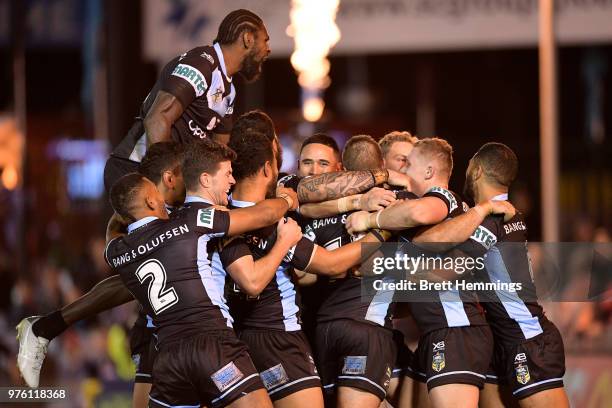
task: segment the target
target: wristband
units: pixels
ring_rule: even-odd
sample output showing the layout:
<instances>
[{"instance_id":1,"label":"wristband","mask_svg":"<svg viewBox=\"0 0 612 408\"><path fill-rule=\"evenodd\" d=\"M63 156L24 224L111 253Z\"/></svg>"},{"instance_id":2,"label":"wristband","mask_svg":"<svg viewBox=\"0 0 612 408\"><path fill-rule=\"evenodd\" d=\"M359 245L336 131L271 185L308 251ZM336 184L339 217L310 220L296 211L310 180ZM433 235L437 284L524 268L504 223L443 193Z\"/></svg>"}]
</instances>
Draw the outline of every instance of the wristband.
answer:
<instances>
[{"instance_id":1,"label":"wristband","mask_svg":"<svg viewBox=\"0 0 612 408\"><path fill-rule=\"evenodd\" d=\"M349 197L343 197L339 199L337 203L337 208L340 215L349 211Z\"/></svg>"},{"instance_id":2,"label":"wristband","mask_svg":"<svg viewBox=\"0 0 612 408\"><path fill-rule=\"evenodd\" d=\"M389 177L389 173L388 170L384 169L372 169L370 171L374 181L374 185L379 185L384 183L388 181Z\"/></svg>"},{"instance_id":3,"label":"wristband","mask_svg":"<svg viewBox=\"0 0 612 408\"><path fill-rule=\"evenodd\" d=\"M379 219L380 215L383 210L382 209L380 210L376 213L376 217L375 219L376 223L376 227L379 229L381 229L380 222L379 224Z\"/></svg>"}]
</instances>

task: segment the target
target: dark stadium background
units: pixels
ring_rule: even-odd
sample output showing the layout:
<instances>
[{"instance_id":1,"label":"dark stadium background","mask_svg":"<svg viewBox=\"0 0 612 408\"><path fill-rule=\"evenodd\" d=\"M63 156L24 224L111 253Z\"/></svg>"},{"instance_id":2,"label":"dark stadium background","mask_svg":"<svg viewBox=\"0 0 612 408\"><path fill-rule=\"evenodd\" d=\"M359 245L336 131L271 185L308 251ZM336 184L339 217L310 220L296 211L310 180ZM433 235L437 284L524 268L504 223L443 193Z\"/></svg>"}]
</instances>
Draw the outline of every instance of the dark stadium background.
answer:
<instances>
[{"instance_id":1,"label":"dark stadium background","mask_svg":"<svg viewBox=\"0 0 612 408\"><path fill-rule=\"evenodd\" d=\"M24 316L49 311L78 297L110 272L101 260L103 233L109 211L105 196L92 199L68 195L68 168L52 153L54 144L63 139L93 140L93 114L83 94L86 67L81 36L61 43L25 35L27 127L23 191L15 192L0 187L0 279L0 386L16 384L14 325ZM378 139L390 130L408 130L420 136L441 136L453 144L455 166L450 188L461 193L467 161L481 144L494 140L508 144L518 154L520 166L517 188L512 193L518 208L527 213L532 241L541 240L538 54L536 47L495 50L403 53L331 57L331 85L325 93L327 108L321 124L315 129L343 135L368 134ZM561 240L569 242L597 240L610 243L612 221L612 43L558 48ZM133 307L128 305L81 324L53 344L43 374L42 384L83 386L82 401L94 394L98 381L111 401L129 388L129 357L124 352L110 351L109 343L121 344ZM142 2L111 0L103 2L104 30L100 51L108 69L108 142L112 147L124 136L157 75L157 64L142 59ZM573 317L561 325L568 352L568 367L593 374L598 385L568 382L568 391L573 398L581 398L582 387L612 398L612 341L609 304L581 303L562 305ZM246 86L237 78L239 93L237 114L253 108L261 108L272 116L281 135L296 135L301 118L299 85L288 58L271 59L265 65L260 82ZM598 143L590 139L587 130L588 100L584 69L595 61L604 63L601 87L605 138ZM0 37L0 114L12 115L14 90L13 59L16 45L5 26ZM356 67L368 68L362 83L376 101L367 115L353 115L342 107ZM421 135L417 133L417 105L424 101L435 106L435 133ZM10 1L1 0L0 12L7 12ZM25 13L35 1L22 2ZM79 35L87 28L82 20ZM584 358L573 365L574 356ZM88 375L96 380L83 382Z\"/></svg>"}]
</instances>

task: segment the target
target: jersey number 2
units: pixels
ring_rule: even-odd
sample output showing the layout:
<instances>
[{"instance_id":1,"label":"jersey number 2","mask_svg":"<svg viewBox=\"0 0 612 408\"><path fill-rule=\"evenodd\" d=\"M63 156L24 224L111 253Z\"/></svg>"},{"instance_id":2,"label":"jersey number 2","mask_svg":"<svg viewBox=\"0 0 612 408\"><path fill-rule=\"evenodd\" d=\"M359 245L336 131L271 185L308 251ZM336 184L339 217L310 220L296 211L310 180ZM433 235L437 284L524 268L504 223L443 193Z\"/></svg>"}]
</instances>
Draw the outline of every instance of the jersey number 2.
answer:
<instances>
[{"instance_id":1,"label":"jersey number 2","mask_svg":"<svg viewBox=\"0 0 612 408\"><path fill-rule=\"evenodd\" d=\"M136 275L142 285L147 279L151 278L148 284L148 294L149 302L155 314L158 314L177 303L179 299L174 288L166 288L166 281L167 277L166 272L162 264L157 259L151 259L142 264L137 270Z\"/></svg>"}]
</instances>

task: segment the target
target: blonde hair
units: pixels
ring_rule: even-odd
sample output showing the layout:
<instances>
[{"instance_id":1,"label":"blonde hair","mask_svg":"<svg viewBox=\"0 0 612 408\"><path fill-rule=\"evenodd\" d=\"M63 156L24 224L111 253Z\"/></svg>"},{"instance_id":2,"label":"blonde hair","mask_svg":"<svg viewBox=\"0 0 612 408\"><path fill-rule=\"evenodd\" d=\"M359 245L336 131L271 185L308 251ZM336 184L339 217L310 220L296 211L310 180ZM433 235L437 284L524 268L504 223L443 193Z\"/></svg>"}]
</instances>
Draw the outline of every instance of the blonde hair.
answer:
<instances>
[{"instance_id":1,"label":"blonde hair","mask_svg":"<svg viewBox=\"0 0 612 408\"><path fill-rule=\"evenodd\" d=\"M438 170L448 177L451 175L453 166L453 150L450 144L446 140L436 137L432 138L426 138L418 140L413 147L419 150L423 156L430 160L435 160L439 165Z\"/></svg>"},{"instance_id":2,"label":"blonde hair","mask_svg":"<svg viewBox=\"0 0 612 408\"><path fill-rule=\"evenodd\" d=\"M382 151L383 156L386 156L390 149L392 145L396 142L406 142L415 145L419 138L411 135L408 131L393 131L388 133L380 139L378 143Z\"/></svg>"}]
</instances>

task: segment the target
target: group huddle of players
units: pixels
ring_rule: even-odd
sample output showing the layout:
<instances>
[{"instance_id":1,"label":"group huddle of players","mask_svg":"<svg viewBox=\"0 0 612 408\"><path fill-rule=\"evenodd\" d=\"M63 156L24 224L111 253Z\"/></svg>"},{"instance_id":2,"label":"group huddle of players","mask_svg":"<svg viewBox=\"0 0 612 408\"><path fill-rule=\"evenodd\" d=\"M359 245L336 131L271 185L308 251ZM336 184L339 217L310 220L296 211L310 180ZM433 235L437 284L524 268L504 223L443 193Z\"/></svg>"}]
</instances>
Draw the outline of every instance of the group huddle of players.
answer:
<instances>
[{"instance_id":1,"label":"group huddle of players","mask_svg":"<svg viewBox=\"0 0 612 408\"><path fill-rule=\"evenodd\" d=\"M366 134L350 138L341 153L334 139L317 133L302 142L297 173L279 178L283 152L271 119L262 111L251 111L231 121L236 93L231 78L237 72L254 81L269 51L267 33L260 17L247 10L235 10L223 20L213 47L199 47L174 59L165 68L143 105L140 117L106 163L105 180L114 213L108 224L105 258L115 273L75 302L45 316L26 317L18 326L18 367L28 386L36 387L49 342L75 322L136 299L141 307L129 338L136 369L133 406L172 407L324 407L379 407L386 400L397 407L498 407L519 404L523 407L569 406L563 389L564 355L562 338L537 302L526 245L528 227L508 201L507 192L517 173L518 161L511 149L500 143L485 143L469 162L464 193L475 205L470 208L459 195L447 189L453 166L451 145L441 138L416 139L407 132L391 132L378 142ZM521 283L525 293L499 291L486 301L468 290L435 290L425 302L398 303L390 291L363 292L361 272L357 271L365 254L383 243L407 244L442 243L485 259L484 270L470 272L478 282ZM416 351L406 346L402 332L394 328L394 318L412 315L420 335Z\"/></svg>"}]
</instances>

